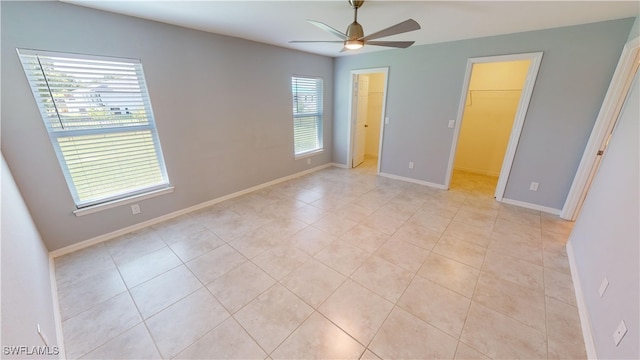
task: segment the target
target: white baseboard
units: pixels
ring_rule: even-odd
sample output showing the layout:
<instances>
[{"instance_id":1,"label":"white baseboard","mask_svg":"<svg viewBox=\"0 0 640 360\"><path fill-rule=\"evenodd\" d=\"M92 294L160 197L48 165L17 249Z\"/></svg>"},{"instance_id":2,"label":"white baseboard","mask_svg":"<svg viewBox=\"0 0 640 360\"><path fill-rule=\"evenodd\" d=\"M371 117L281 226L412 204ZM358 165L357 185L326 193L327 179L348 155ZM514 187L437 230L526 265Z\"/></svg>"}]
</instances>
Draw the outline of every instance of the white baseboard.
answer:
<instances>
[{"instance_id":1,"label":"white baseboard","mask_svg":"<svg viewBox=\"0 0 640 360\"><path fill-rule=\"evenodd\" d=\"M393 179L417 184L431 187L444 190L448 190L446 186L442 184L438 184L424 181L416 179L405 177L400 176L381 172L379 175L385 177Z\"/></svg>"},{"instance_id":2,"label":"white baseboard","mask_svg":"<svg viewBox=\"0 0 640 360\"><path fill-rule=\"evenodd\" d=\"M350 168L345 164L337 163L333 162L335 163L331 163L332 166L340 168L346 169Z\"/></svg>"},{"instance_id":3,"label":"white baseboard","mask_svg":"<svg viewBox=\"0 0 640 360\"><path fill-rule=\"evenodd\" d=\"M591 323L581 285L574 253L571 238L567 243L566 247L570 268L571 275L575 293L577 305L586 352L588 359L597 359L597 354L593 337Z\"/></svg>"},{"instance_id":4,"label":"white baseboard","mask_svg":"<svg viewBox=\"0 0 640 360\"><path fill-rule=\"evenodd\" d=\"M54 258L62 256L129 233L197 210L243 195L283 182L309 174L332 166L341 167L341 164L328 163L277 179L249 188L195 205L187 208L183 209L145 221L105 234L64 247L50 252L50 256Z\"/></svg>"},{"instance_id":5,"label":"white baseboard","mask_svg":"<svg viewBox=\"0 0 640 360\"><path fill-rule=\"evenodd\" d=\"M509 199L507 198L503 198L501 202L508 204L522 207L534 210L536 210L544 212L555 215L559 215L561 211L561 209L556 209L539 205L521 201Z\"/></svg>"},{"instance_id":6,"label":"white baseboard","mask_svg":"<svg viewBox=\"0 0 640 360\"><path fill-rule=\"evenodd\" d=\"M62 320L60 310L56 276L54 259L50 252L49 257L49 270L52 301L53 313L56 330L56 340L57 344L54 345L58 347L59 352L58 357L60 359L66 359L66 355L64 343L64 336L62 326ZM53 346L50 343L49 346Z\"/></svg>"}]
</instances>

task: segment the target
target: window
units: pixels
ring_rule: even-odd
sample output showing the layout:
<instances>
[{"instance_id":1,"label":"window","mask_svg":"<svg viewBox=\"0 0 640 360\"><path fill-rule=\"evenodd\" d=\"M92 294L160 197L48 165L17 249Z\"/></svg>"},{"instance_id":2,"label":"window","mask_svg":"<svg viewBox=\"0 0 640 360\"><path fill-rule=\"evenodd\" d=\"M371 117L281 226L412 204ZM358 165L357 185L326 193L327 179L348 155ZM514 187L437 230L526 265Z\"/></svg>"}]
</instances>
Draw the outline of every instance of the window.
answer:
<instances>
[{"instance_id":1,"label":"window","mask_svg":"<svg viewBox=\"0 0 640 360\"><path fill-rule=\"evenodd\" d=\"M294 77L292 79L293 109L294 145L294 151L296 156L301 156L315 152L321 151L323 147L322 140L323 106L323 82L322 78L308 77Z\"/></svg>"},{"instance_id":2,"label":"window","mask_svg":"<svg viewBox=\"0 0 640 360\"><path fill-rule=\"evenodd\" d=\"M166 188L169 184L141 64L139 60L100 57L19 49L18 53L71 193L78 208L82 208Z\"/></svg>"}]
</instances>

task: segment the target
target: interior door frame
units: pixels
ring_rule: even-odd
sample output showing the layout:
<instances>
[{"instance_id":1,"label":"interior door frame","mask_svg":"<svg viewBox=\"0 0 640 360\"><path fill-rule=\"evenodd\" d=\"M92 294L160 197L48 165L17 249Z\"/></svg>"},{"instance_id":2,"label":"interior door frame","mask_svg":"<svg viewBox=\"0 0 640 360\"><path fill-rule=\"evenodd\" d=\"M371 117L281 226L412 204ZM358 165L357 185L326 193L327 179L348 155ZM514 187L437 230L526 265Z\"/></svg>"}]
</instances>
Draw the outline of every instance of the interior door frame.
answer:
<instances>
[{"instance_id":1,"label":"interior door frame","mask_svg":"<svg viewBox=\"0 0 640 360\"><path fill-rule=\"evenodd\" d=\"M347 168L353 168L353 155L355 143L355 124L357 112L357 103L353 100L357 85L355 81L357 75L377 73L384 73L385 81L383 89L382 107L380 123L380 136L378 150L378 161L376 174L380 174L380 169L382 157L382 152L384 133L384 121L386 113L386 108L388 85L389 67L382 67L378 68L372 68L351 70L350 73L349 110L350 108L349 124L347 134L348 138L347 157Z\"/></svg>"},{"instance_id":2,"label":"interior door frame","mask_svg":"<svg viewBox=\"0 0 640 360\"><path fill-rule=\"evenodd\" d=\"M519 141L527 112L542 59L543 52L527 53L482 57L470 58L468 59L456 121L445 183L446 188L449 189L453 172L453 167L466 103L469 90L472 69L474 64L526 60L531 61L514 120L508 144L502 164L495 193L495 197L497 201L502 201L506 187L507 182L513 163L517 146Z\"/></svg>"},{"instance_id":3,"label":"interior door frame","mask_svg":"<svg viewBox=\"0 0 640 360\"><path fill-rule=\"evenodd\" d=\"M636 37L625 44L612 79L590 136L575 176L560 215L561 219L575 221L583 204L591 182L597 171L602 156L598 155L598 151L604 151L606 147L606 141L616 123L631 86L638 65L636 61L640 53L640 37Z\"/></svg>"}]
</instances>

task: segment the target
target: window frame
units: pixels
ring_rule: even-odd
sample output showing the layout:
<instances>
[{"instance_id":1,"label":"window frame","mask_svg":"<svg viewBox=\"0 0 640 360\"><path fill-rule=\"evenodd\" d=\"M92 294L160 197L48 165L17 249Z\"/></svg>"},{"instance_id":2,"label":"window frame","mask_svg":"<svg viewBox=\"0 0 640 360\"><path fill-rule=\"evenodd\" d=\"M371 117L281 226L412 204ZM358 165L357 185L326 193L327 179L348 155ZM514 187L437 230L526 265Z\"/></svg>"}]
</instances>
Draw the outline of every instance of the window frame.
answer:
<instances>
[{"instance_id":1,"label":"window frame","mask_svg":"<svg viewBox=\"0 0 640 360\"><path fill-rule=\"evenodd\" d=\"M316 154L324 152L324 132L324 78L320 76L304 75L299 75L295 74L290 77L290 81L292 101L293 133L293 146L294 158L297 159L305 158ZM315 112L303 113L296 113L296 97L299 93L293 91L295 90L294 83L295 79L314 80L316 81L316 88L318 83L320 88L316 90L316 95L318 99L316 107L317 111ZM296 152L296 120L302 118L307 118L309 117L315 117L317 131L315 135L318 147L300 152Z\"/></svg>"},{"instance_id":2,"label":"window frame","mask_svg":"<svg viewBox=\"0 0 640 360\"><path fill-rule=\"evenodd\" d=\"M100 56L74 53L17 48L17 53L47 132L76 208L73 212L78 216L163 194L173 191L168 175L146 81L141 60L136 59L108 56ZM81 118L97 124L65 129L64 112L59 109L59 102L49 86L47 73L40 61L40 57L70 59L66 61L97 61L117 63L133 67L136 74L135 79L139 92L132 92L133 96L118 100L108 106L120 105L115 111L112 106L110 116L122 115L120 109L129 116L129 108L126 104L130 101L140 101L144 113L141 124L121 124L114 120L114 124L108 125L95 119L95 115L87 115ZM153 145L157 167L153 163L153 171L159 173L160 181L139 186L125 186L100 197L82 199L59 140L64 138L81 140L86 136L119 135L125 136L144 136L150 138L144 141L128 140L128 145ZM37 78L31 78L41 72L50 96L42 96L40 90L44 89ZM29 58L38 60L38 68L29 68ZM59 118L60 126L53 126L55 117ZM109 147L102 144L100 150L104 152ZM80 113L89 112L82 108L78 108ZM112 137L110 141L119 140ZM115 147L121 151L123 147Z\"/></svg>"}]
</instances>

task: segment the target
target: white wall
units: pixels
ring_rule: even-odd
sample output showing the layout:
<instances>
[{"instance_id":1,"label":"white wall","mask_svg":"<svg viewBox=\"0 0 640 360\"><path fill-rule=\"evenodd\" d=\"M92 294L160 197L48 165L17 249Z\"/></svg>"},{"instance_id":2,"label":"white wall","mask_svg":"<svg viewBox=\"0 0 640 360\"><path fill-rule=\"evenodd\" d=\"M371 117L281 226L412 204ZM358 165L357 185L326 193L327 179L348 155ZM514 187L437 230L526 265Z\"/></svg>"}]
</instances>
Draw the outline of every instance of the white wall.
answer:
<instances>
[{"instance_id":1,"label":"white wall","mask_svg":"<svg viewBox=\"0 0 640 360\"><path fill-rule=\"evenodd\" d=\"M270 181L330 162L332 157L333 59L235 38L207 33L58 2L21 2L1 1L1 69L2 83L1 144L3 152L35 221L49 250L54 250ZM73 216L74 205L16 52L16 47L141 59L143 65L170 181L176 187L173 193L139 202L143 214L133 216L127 205L81 217ZM324 144L326 151L311 158L311 165L304 159L294 159L290 79L292 75L308 75L324 77Z\"/></svg>"},{"instance_id":2,"label":"white wall","mask_svg":"<svg viewBox=\"0 0 640 360\"><path fill-rule=\"evenodd\" d=\"M572 253L583 298L587 310L598 359L640 359L640 353L640 230L639 226L640 212L640 134L640 95L638 73L635 82L602 160L601 166L591 186L568 243L568 247ZM621 320L625 321L628 333L619 346L615 346L612 336ZM597 291L604 277L608 279L610 285L601 299Z\"/></svg>"},{"instance_id":3,"label":"white wall","mask_svg":"<svg viewBox=\"0 0 640 360\"><path fill-rule=\"evenodd\" d=\"M49 340L49 350L52 354L57 343L50 277L48 252L26 207L3 156L0 175L1 181L1 283L1 344L3 348L2 358L29 358L24 352L21 356L5 356L4 346L26 346L30 349L45 345L37 333L38 323ZM58 358L54 355L49 356L37 356L37 358Z\"/></svg>"},{"instance_id":4,"label":"white wall","mask_svg":"<svg viewBox=\"0 0 640 360\"><path fill-rule=\"evenodd\" d=\"M631 18L590 24L428 45L335 58L334 143L334 161L345 164L348 150L349 92L350 71L357 69L389 67L389 74L386 113L390 121L385 127L381 161L381 172L437 184L445 183L454 130L448 128L448 120L456 118L468 58L521 53L544 52L543 58L504 195L506 198L554 209L561 209L563 205L620 55L635 19ZM540 182L540 188L535 192L527 190L531 181ZM413 170L406 167L409 161L415 162Z\"/></svg>"}]
</instances>

